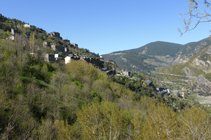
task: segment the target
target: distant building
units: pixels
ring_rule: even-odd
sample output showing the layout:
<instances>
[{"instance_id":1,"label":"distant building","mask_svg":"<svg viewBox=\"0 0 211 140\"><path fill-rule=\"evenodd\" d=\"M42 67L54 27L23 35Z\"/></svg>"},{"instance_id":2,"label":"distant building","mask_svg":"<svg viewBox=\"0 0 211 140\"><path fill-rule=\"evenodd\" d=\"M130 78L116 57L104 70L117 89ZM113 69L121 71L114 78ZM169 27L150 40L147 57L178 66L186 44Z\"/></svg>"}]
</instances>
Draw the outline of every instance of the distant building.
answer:
<instances>
[{"instance_id":1,"label":"distant building","mask_svg":"<svg viewBox=\"0 0 211 140\"><path fill-rule=\"evenodd\" d=\"M11 35L15 35L14 29L12 27L11 31Z\"/></svg>"},{"instance_id":2,"label":"distant building","mask_svg":"<svg viewBox=\"0 0 211 140\"><path fill-rule=\"evenodd\" d=\"M68 54L68 56L73 57L75 55L71 54Z\"/></svg>"},{"instance_id":3,"label":"distant building","mask_svg":"<svg viewBox=\"0 0 211 140\"><path fill-rule=\"evenodd\" d=\"M184 98L185 97L185 93L183 92L181 92L180 95L180 97Z\"/></svg>"},{"instance_id":4,"label":"distant building","mask_svg":"<svg viewBox=\"0 0 211 140\"><path fill-rule=\"evenodd\" d=\"M28 24L24 24L25 29L26 28L30 28L31 26Z\"/></svg>"},{"instance_id":5,"label":"distant building","mask_svg":"<svg viewBox=\"0 0 211 140\"><path fill-rule=\"evenodd\" d=\"M66 47L64 47L64 52L67 52L68 50L68 48Z\"/></svg>"},{"instance_id":6,"label":"distant building","mask_svg":"<svg viewBox=\"0 0 211 140\"><path fill-rule=\"evenodd\" d=\"M149 80L147 80L145 81L147 85L153 87L154 90L156 90L156 88L153 83L153 81Z\"/></svg>"},{"instance_id":7,"label":"distant building","mask_svg":"<svg viewBox=\"0 0 211 140\"><path fill-rule=\"evenodd\" d=\"M57 60L59 56L59 54L55 54L54 56L56 61Z\"/></svg>"},{"instance_id":8,"label":"distant building","mask_svg":"<svg viewBox=\"0 0 211 140\"><path fill-rule=\"evenodd\" d=\"M11 35L15 35L15 29L11 28Z\"/></svg>"},{"instance_id":9,"label":"distant building","mask_svg":"<svg viewBox=\"0 0 211 140\"><path fill-rule=\"evenodd\" d=\"M53 32L49 34L53 37L60 37L60 33L58 32Z\"/></svg>"},{"instance_id":10,"label":"distant building","mask_svg":"<svg viewBox=\"0 0 211 140\"><path fill-rule=\"evenodd\" d=\"M166 95L169 96L170 94L170 93L169 89L160 87L156 87L157 94L162 94L162 96Z\"/></svg>"},{"instance_id":11,"label":"distant building","mask_svg":"<svg viewBox=\"0 0 211 140\"><path fill-rule=\"evenodd\" d=\"M68 56L66 57L65 58L65 64L70 63L71 59L72 58Z\"/></svg>"},{"instance_id":12,"label":"distant building","mask_svg":"<svg viewBox=\"0 0 211 140\"><path fill-rule=\"evenodd\" d=\"M45 47L50 46L50 42L44 41L43 43L43 47Z\"/></svg>"},{"instance_id":13,"label":"distant building","mask_svg":"<svg viewBox=\"0 0 211 140\"><path fill-rule=\"evenodd\" d=\"M54 44L52 46L51 44L51 49L57 52L65 52L65 47L58 46Z\"/></svg>"},{"instance_id":14,"label":"distant building","mask_svg":"<svg viewBox=\"0 0 211 140\"><path fill-rule=\"evenodd\" d=\"M107 70L105 73L109 76L114 75L116 74L116 70Z\"/></svg>"},{"instance_id":15,"label":"distant building","mask_svg":"<svg viewBox=\"0 0 211 140\"><path fill-rule=\"evenodd\" d=\"M71 59L76 60L80 60L80 57L78 56L72 56Z\"/></svg>"},{"instance_id":16,"label":"distant building","mask_svg":"<svg viewBox=\"0 0 211 140\"><path fill-rule=\"evenodd\" d=\"M157 92L157 94L161 94L162 96L166 95L169 96L171 94L167 91L169 90L165 90Z\"/></svg>"},{"instance_id":17,"label":"distant building","mask_svg":"<svg viewBox=\"0 0 211 140\"><path fill-rule=\"evenodd\" d=\"M72 45L77 48L78 48L78 44L74 43Z\"/></svg>"},{"instance_id":18,"label":"distant building","mask_svg":"<svg viewBox=\"0 0 211 140\"><path fill-rule=\"evenodd\" d=\"M89 63L92 63L92 65L95 65L99 67L99 68L103 68L104 66L104 61L97 58L88 58L88 57L83 60L85 60Z\"/></svg>"},{"instance_id":19,"label":"distant building","mask_svg":"<svg viewBox=\"0 0 211 140\"><path fill-rule=\"evenodd\" d=\"M8 38L11 40L15 40L15 35L14 37L13 35Z\"/></svg>"},{"instance_id":20,"label":"distant building","mask_svg":"<svg viewBox=\"0 0 211 140\"><path fill-rule=\"evenodd\" d=\"M18 29L11 28L11 36L8 38L11 40L15 40L15 34L18 33Z\"/></svg>"},{"instance_id":21,"label":"distant building","mask_svg":"<svg viewBox=\"0 0 211 140\"><path fill-rule=\"evenodd\" d=\"M49 53L45 53L47 54L44 54L44 60L48 62L53 63L55 62L55 58L54 54Z\"/></svg>"},{"instance_id":22,"label":"distant building","mask_svg":"<svg viewBox=\"0 0 211 140\"><path fill-rule=\"evenodd\" d=\"M122 74L125 76L129 76L129 72L127 71L122 71Z\"/></svg>"},{"instance_id":23,"label":"distant building","mask_svg":"<svg viewBox=\"0 0 211 140\"><path fill-rule=\"evenodd\" d=\"M85 55L79 57L82 59L84 59L89 58Z\"/></svg>"}]
</instances>

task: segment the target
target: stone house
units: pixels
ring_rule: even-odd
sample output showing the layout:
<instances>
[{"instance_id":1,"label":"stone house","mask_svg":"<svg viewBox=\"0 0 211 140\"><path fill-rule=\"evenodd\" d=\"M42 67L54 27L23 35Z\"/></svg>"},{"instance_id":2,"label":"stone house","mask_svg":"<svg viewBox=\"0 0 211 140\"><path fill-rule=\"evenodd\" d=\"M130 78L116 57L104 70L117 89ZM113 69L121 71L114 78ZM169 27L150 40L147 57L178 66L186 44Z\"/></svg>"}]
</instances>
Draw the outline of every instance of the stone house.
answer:
<instances>
[{"instance_id":1,"label":"stone house","mask_svg":"<svg viewBox=\"0 0 211 140\"><path fill-rule=\"evenodd\" d=\"M115 75L116 75L116 70L109 70L105 72L108 76Z\"/></svg>"},{"instance_id":2,"label":"stone house","mask_svg":"<svg viewBox=\"0 0 211 140\"><path fill-rule=\"evenodd\" d=\"M49 53L45 53L44 56L44 60L51 63L55 63L55 58L54 54Z\"/></svg>"},{"instance_id":3,"label":"stone house","mask_svg":"<svg viewBox=\"0 0 211 140\"><path fill-rule=\"evenodd\" d=\"M66 47L64 47L58 46L54 44L52 44L51 47L51 49L57 52L64 52L68 50L64 48Z\"/></svg>"},{"instance_id":4,"label":"stone house","mask_svg":"<svg viewBox=\"0 0 211 140\"><path fill-rule=\"evenodd\" d=\"M68 48L66 47L64 47L64 52L68 52Z\"/></svg>"},{"instance_id":5,"label":"stone house","mask_svg":"<svg viewBox=\"0 0 211 140\"><path fill-rule=\"evenodd\" d=\"M77 48L78 48L78 44L74 43L72 45Z\"/></svg>"},{"instance_id":6,"label":"stone house","mask_svg":"<svg viewBox=\"0 0 211 140\"><path fill-rule=\"evenodd\" d=\"M11 28L11 35L13 35L14 36L17 32L18 34L18 29Z\"/></svg>"},{"instance_id":7,"label":"stone house","mask_svg":"<svg viewBox=\"0 0 211 140\"><path fill-rule=\"evenodd\" d=\"M58 32L53 32L49 34L53 37L60 37L60 33Z\"/></svg>"},{"instance_id":8,"label":"stone house","mask_svg":"<svg viewBox=\"0 0 211 140\"><path fill-rule=\"evenodd\" d=\"M185 97L185 93L183 92L182 91L180 95L183 99Z\"/></svg>"},{"instance_id":9,"label":"stone house","mask_svg":"<svg viewBox=\"0 0 211 140\"><path fill-rule=\"evenodd\" d=\"M124 71L121 73L125 76L129 76L128 71Z\"/></svg>"},{"instance_id":10,"label":"stone house","mask_svg":"<svg viewBox=\"0 0 211 140\"><path fill-rule=\"evenodd\" d=\"M103 68L104 66L104 61L99 59L93 59L92 58L91 63L96 65L100 67L98 68ZM115 72L116 74L116 71Z\"/></svg>"},{"instance_id":11,"label":"stone house","mask_svg":"<svg viewBox=\"0 0 211 140\"><path fill-rule=\"evenodd\" d=\"M15 35L14 37L13 35L8 38L11 40L15 40Z\"/></svg>"},{"instance_id":12,"label":"stone house","mask_svg":"<svg viewBox=\"0 0 211 140\"><path fill-rule=\"evenodd\" d=\"M158 87L156 87L157 94L162 94L162 96L166 95L169 96L170 94L170 90L166 88Z\"/></svg>"},{"instance_id":13,"label":"stone house","mask_svg":"<svg viewBox=\"0 0 211 140\"><path fill-rule=\"evenodd\" d=\"M65 64L70 63L71 59L71 57L70 56L66 56L65 59Z\"/></svg>"},{"instance_id":14,"label":"stone house","mask_svg":"<svg viewBox=\"0 0 211 140\"><path fill-rule=\"evenodd\" d=\"M76 60L80 60L80 57L78 56L72 56L71 59Z\"/></svg>"},{"instance_id":15,"label":"stone house","mask_svg":"<svg viewBox=\"0 0 211 140\"><path fill-rule=\"evenodd\" d=\"M55 54L54 56L56 61L57 60L59 56L59 54Z\"/></svg>"},{"instance_id":16,"label":"stone house","mask_svg":"<svg viewBox=\"0 0 211 140\"><path fill-rule=\"evenodd\" d=\"M26 28L30 28L31 26L28 24L24 24L25 29Z\"/></svg>"},{"instance_id":17,"label":"stone house","mask_svg":"<svg viewBox=\"0 0 211 140\"><path fill-rule=\"evenodd\" d=\"M15 40L15 34L18 33L18 29L11 28L11 36L8 38L11 40Z\"/></svg>"},{"instance_id":18,"label":"stone house","mask_svg":"<svg viewBox=\"0 0 211 140\"><path fill-rule=\"evenodd\" d=\"M44 41L43 43L43 47L50 47L50 42Z\"/></svg>"}]
</instances>

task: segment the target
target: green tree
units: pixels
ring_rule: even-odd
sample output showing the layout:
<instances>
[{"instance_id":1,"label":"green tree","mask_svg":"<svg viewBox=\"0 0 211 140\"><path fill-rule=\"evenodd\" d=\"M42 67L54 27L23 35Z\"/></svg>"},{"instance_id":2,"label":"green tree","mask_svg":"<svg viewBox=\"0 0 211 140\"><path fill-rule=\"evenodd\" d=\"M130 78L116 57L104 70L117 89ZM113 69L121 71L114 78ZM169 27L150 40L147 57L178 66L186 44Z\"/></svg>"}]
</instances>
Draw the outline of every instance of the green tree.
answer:
<instances>
[{"instance_id":1,"label":"green tree","mask_svg":"<svg viewBox=\"0 0 211 140\"><path fill-rule=\"evenodd\" d=\"M179 116L178 115L178 119L182 125L181 124L180 130L181 138L186 139L211 139L211 124L210 115L209 113L205 111L200 108L194 107L190 107L192 108L187 108L181 112Z\"/></svg>"},{"instance_id":2,"label":"green tree","mask_svg":"<svg viewBox=\"0 0 211 140\"><path fill-rule=\"evenodd\" d=\"M58 121L54 123L58 123L60 128L60 130L58 132L57 139L62 140L75 140L80 139L80 130L81 132L80 127L78 124L79 123L76 123L73 125L72 126L67 123L68 122L64 123L64 121L60 121L56 120Z\"/></svg>"},{"instance_id":3,"label":"green tree","mask_svg":"<svg viewBox=\"0 0 211 140\"><path fill-rule=\"evenodd\" d=\"M71 60L71 62L65 65L65 69L68 74L73 78L74 78L79 81L82 82L86 82L82 79L84 79L84 75L85 76L89 77L91 83L96 79L97 79L98 70L91 65L92 64L89 64L85 61L77 61Z\"/></svg>"},{"instance_id":4,"label":"green tree","mask_svg":"<svg viewBox=\"0 0 211 140\"><path fill-rule=\"evenodd\" d=\"M148 115L144 118L146 119L146 123L144 123L143 128L142 135L143 139L154 139L158 140L171 139L178 137L178 129L177 124L178 126L176 115L176 113L172 111L172 109L161 103L160 104L154 105L149 106L147 111L148 113Z\"/></svg>"},{"instance_id":5,"label":"green tree","mask_svg":"<svg viewBox=\"0 0 211 140\"><path fill-rule=\"evenodd\" d=\"M123 119L123 112L116 104L109 102L104 102L101 104L100 104L97 102L83 106L81 110L77 113L77 120L83 129L81 131L82 139L110 139L118 139L123 131L124 122Z\"/></svg>"}]
</instances>

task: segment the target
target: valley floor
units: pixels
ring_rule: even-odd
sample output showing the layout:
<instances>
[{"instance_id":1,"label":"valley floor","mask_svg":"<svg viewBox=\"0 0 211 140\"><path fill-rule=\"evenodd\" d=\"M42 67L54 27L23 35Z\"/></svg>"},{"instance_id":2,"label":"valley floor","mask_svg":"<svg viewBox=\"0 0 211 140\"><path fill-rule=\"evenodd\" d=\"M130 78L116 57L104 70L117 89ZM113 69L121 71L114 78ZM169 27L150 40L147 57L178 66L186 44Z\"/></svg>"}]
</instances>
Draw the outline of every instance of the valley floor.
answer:
<instances>
[{"instance_id":1,"label":"valley floor","mask_svg":"<svg viewBox=\"0 0 211 140\"><path fill-rule=\"evenodd\" d=\"M171 74L163 73L159 73L155 72L153 73L156 78L156 81L159 81L160 85L161 83L163 87L170 89L173 94L177 95L177 93L184 92L188 92L193 99L197 101L201 104L211 104L211 96L200 96L200 95L196 93L192 94L190 86L190 84L194 78L197 78L193 76L186 76Z\"/></svg>"}]
</instances>

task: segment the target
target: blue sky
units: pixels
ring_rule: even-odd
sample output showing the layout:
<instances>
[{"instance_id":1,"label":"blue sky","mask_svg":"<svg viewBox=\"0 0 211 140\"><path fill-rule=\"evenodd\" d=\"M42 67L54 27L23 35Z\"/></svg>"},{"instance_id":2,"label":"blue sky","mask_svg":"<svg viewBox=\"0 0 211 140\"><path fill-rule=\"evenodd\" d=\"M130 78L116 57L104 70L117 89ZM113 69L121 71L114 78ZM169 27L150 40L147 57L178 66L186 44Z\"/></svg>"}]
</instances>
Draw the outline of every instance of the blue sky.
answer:
<instances>
[{"instance_id":1,"label":"blue sky","mask_svg":"<svg viewBox=\"0 0 211 140\"><path fill-rule=\"evenodd\" d=\"M210 23L204 23L199 25L196 29L186 33L182 37L176 28L183 28L183 18L178 17L180 13L187 12L188 8L187 0L112 0L39 0L2 0L0 6L0 13L9 18L15 18L43 29L50 33L54 31L59 32L64 39L69 39L71 43L77 43L79 47L88 49L92 52L103 54L121 50L125 50L137 48L154 41L163 41L184 44L197 41L206 38L210 35Z\"/></svg>"}]
</instances>

